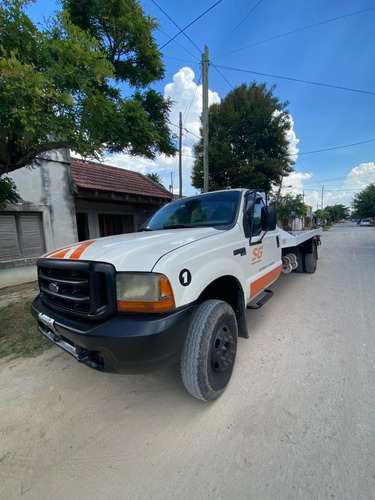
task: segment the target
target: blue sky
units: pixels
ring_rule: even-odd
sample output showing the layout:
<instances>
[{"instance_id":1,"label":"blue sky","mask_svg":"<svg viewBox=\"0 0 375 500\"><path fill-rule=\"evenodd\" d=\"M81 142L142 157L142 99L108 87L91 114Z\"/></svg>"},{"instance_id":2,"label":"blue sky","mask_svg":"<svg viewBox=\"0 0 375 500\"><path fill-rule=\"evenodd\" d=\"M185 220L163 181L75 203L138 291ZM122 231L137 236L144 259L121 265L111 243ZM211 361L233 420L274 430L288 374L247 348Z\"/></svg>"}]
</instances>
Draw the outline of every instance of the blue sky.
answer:
<instances>
[{"instance_id":1,"label":"blue sky","mask_svg":"<svg viewBox=\"0 0 375 500\"><path fill-rule=\"evenodd\" d=\"M169 42L162 50L166 71L164 80L153 85L157 90L172 98L175 103L171 118L173 132L177 132L179 110L183 113L184 134L183 141L183 194L192 194L196 191L190 186L190 172L193 161L192 147L199 129L199 118L201 110L201 53L208 45L211 64L209 74L210 102L219 102L234 87L254 80L269 85L277 84L274 94L282 101L289 101L288 110L292 116L294 133L291 137L291 148L296 154L295 174L284 180L283 193L305 194L305 201L315 209L320 206L323 185L323 205L341 203L349 206L353 195L375 179L375 29L375 4L370 0L316 0L312 2L293 0L221 0L178 2L170 0L140 1L146 13L157 18L160 28L153 34L160 47ZM119 155L105 162L143 172L158 172L167 188L173 179L174 189L178 189L178 159L160 157L155 162ZM28 8L30 15L35 22L52 13L59 6L50 0L39 0ZM214 6L185 31L189 39L182 34L170 41L179 31L177 27L183 28ZM299 82L295 80L314 82L320 85ZM338 147L329 151L313 152ZM355 146L340 147L364 142Z\"/></svg>"}]
</instances>

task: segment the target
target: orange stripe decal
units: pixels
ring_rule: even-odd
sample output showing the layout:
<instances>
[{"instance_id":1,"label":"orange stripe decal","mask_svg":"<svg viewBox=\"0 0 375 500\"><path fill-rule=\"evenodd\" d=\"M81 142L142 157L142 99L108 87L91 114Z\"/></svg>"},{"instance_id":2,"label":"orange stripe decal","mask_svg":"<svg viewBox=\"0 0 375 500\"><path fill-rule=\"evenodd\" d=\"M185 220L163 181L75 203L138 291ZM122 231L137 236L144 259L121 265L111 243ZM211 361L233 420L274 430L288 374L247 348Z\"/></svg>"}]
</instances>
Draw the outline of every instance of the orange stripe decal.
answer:
<instances>
[{"instance_id":1,"label":"orange stripe decal","mask_svg":"<svg viewBox=\"0 0 375 500\"><path fill-rule=\"evenodd\" d=\"M44 258L65 258L68 253L73 249L75 250L72 253L69 257L69 259L79 259L85 249L92 244L92 243L97 240L90 240L81 244L69 245L71 246L61 248L61 249L56 250L45 255Z\"/></svg>"},{"instance_id":2,"label":"orange stripe decal","mask_svg":"<svg viewBox=\"0 0 375 500\"><path fill-rule=\"evenodd\" d=\"M67 253L69 252L70 248L69 246L69 248L62 251L56 252L48 255L49 258L64 258Z\"/></svg>"},{"instance_id":3,"label":"orange stripe decal","mask_svg":"<svg viewBox=\"0 0 375 500\"><path fill-rule=\"evenodd\" d=\"M77 248L76 248L70 256L69 259L79 259L82 254L86 248L96 241L97 240L90 240L83 243Z\"/></svg>"},{"instance_id":4,"label":"orange stripe decal","mask_svg":"<svg viewBox=\"0 0 375 500\"><path fill-rule=\"evenodd\" d=\"M280 274L282 269L282 265L279 266L253 282L250 287L250 297L252 297L267 287L270 283L274 281L278 278Z\"/></svg>"},{"instance_id":5,"label":"orange stripe decal","mask_svg":"<svg viewBox=\"0 0 375 500\"><path fill-rule=\"evenodd\" d=\"M69 245L71 246L60 248L62 249L55 250L45 255L44 258L64 258L65 256L69 251L72 247L72 245Z\"/></svg>"}]
</instances>

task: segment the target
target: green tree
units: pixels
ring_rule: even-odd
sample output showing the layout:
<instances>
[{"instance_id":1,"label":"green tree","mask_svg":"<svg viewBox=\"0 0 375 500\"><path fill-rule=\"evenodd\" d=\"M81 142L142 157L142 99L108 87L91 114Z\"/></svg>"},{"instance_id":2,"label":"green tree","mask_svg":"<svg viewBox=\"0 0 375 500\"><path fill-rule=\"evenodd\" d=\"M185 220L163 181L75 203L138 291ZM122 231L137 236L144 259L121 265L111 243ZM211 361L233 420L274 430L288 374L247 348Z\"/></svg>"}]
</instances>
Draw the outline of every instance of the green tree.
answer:
<instances>
[{"instance_id":1,"label":"green tree","mask_svg":"<svg viewBox=\"0 0 375 500\"><path fill-rule=\"evenodd\" d=\"M319 209L315 211L315 217L321 221L322 222L326 222L324 221L329 220L330 214L325 210L323 210Z\"/></svg>"},{"instance_id":2,"label":"green tree","mask_svg":"<svg viewBox=\"0 0 375 500\"><path fill-rule=\"evenodd\" d=\"M22 201L20 197L17 193L16 187L12 179L8 177L4 176L0 178L0 210L4 209L8 203L13 204L17 203Z\"/></svg>"},{"instance_id":3,"label":"green tree","mask_svg":"<svg viewBox=\"0 0 375 500\"><path fill-rule=\"evenodd\" d=\"M368 217L375 218L375 184L371 183L363 190L359 193L355 194L352 204L355 216L359 218L364 218Z\"/></svg>"},{"instance_id":4,"label":"green tree","mask_svg":"<svg viewBox=\"0 0 375 500\"><path fill-rule=\"evenodd\" d=\"M284 109L288 103L281 103L278 98L273 95L274 86L267 90L266 85L253 83L248 86L244 84L236 88L227 95L220 104L213 104L209 109L209 190L231 187L247 187L263 189L270 191L272 186L280 184L282 177L286 177L293 170L292 166L294 162L289 155L287 133L291 126L288 113ZM192 185L201 190L203 186L203 144L202 139L195 145L196 158L192 174Z\"/></svg>"},{"instance_id":5,"label":"green tree","mask_svg":"<svg viewBox=\"0 0 375 500\"><path fill-rule=\"evenodd\" d=\"M152 36L152 31L158 26L154 19L145 15L138 1L134 0L62 0L62 6L68 10L72 22L87 32L96 39L101 50L105 53L107 58L113 65L116 79L127 82L134 87L144 87L155 81L164 77L164 68L155 42Z\"/></svg>"},{"instance_id":6,"label":"green tree","mask_svg":"<svg viewBox=\"0 0 375 500\"><path fill-rule=\"evenodd\" d=\"M163 67L152 37L153 22L144 15L137 2L121 0L102 3L119 5L119 25L127 14L124 4L132 6L131 21L126 29L124 25L118 35L116 52L111 60L108 53L111 39L95 38L71 22L67 10L58 14L44 30L37 29L25 12L25 0L6 0L0 7L0 176L33 163L40 154L58 148L67 147L84 156L100 157L106 152L114 153L121 152L153 158L158 151L168 155L175 154L175 149L167 123L170 103L154 90L138 90L163 75ZM123 97L115 79L137 87L131 97ZM124 45L130 40L129 52L137 55L124 60L119 48L121 37ZM115 12L108 16L106 28L114 21ZM90 19L95 24L95 10ZM138 50L138 41L142 49Z\"/></svg>"},{"instance_id":7,"label":"green tree","mask_svg":"<svg viewBox=\"0 0 375 500\"><path fill-rule=\"evenodd\" d=\"M281 197L277 207L278 216L284 226L288 225L289 220L293 217L301 218L307 214L307 206L304 204L302 195L298 195L294 196L289 194Z\"/></svg>"},{"instance_id":8,"label":"green tree","mask_svg":"<svg viewBox=\"0 0 375 500\"><path fill-rule=\"evenodd\" d=\"M331 206L329 205L324 208L324 211L328 213L328 217L327 217L330 222L336 222L341 219L348 217L350 209L341 204L336 204Z\"/></svg>"},{"instance_id":9,"label":"green tree","mask_svg":"<svg viewBox=\"0 0 375 500\"><path fill-rule=\"evenodd\" d=\"M146 173L145 176L157 184L163 187L162 181L158 173Z\"/></svg>"}]
</instances>

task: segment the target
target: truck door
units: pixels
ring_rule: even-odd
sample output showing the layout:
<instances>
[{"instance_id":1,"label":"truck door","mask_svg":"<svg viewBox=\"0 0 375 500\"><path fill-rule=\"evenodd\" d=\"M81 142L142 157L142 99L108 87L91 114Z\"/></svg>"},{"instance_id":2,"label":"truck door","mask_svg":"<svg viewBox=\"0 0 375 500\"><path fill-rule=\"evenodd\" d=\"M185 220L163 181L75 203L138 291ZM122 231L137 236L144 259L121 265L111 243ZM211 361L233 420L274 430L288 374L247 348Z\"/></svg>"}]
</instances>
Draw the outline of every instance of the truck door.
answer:
<instances>
[{"instance_id":1,"label":"truck door","mask_svg":"<svg viewBox=\"0 0 375 500\"><path fill-rule=\"evenodd\" d=\"M277 228L270 230L267 225L266 194L259 192L253 192L248 195L247 204L247 214L250 227L250 234L249 243L250 249L248 263L248 273L247 286L248 300L251 300L279 277L282 268L281 261L281 253L280 242Z\"/></svg>"}]
</instances>

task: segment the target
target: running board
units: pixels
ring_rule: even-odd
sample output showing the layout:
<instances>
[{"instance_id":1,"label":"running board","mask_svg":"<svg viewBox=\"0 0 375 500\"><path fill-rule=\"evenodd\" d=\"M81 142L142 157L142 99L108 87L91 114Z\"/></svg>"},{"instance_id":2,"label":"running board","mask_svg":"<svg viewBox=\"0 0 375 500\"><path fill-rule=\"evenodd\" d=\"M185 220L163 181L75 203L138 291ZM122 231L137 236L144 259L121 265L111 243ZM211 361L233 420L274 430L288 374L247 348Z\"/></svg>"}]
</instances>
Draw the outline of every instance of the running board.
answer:
<instances>
[{"instance_id":1,"label":"running board","mask_svg":"<svg viewBox=\"0 0 375 500\"><path fill-rule=\"evenodd\" d=\"M270 290L266 289L264 291L265 295L253 306L251 305L247 305L247 309L253 309L251 310L260 309L274 294L274 292Z\"/></svg>"}]
</instances>

